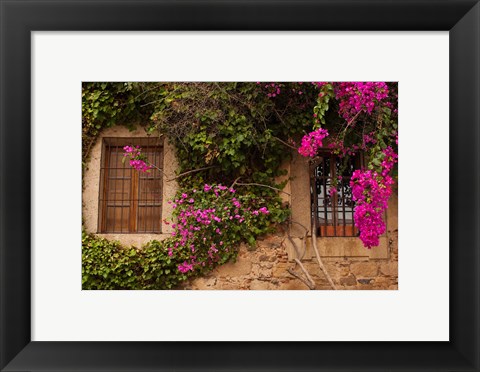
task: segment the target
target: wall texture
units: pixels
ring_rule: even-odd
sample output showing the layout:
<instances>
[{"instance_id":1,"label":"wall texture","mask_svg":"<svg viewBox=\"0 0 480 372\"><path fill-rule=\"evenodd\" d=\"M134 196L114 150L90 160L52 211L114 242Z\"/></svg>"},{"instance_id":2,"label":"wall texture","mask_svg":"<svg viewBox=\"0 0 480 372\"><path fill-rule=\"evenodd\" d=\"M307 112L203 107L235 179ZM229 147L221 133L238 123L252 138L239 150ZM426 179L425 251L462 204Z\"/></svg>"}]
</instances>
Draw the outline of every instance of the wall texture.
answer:
<instances>
[{"instance_id":1,"label":"wall texture","mask_svg":"<svg viewBox=\"0 0 480 372\"><path fill-rule=\"evenodd\" d=\"M387 233L383 238L384 246L373 248L369 250L363 247L359 248L357 243L358 239L354 239L353 248L342 248L342 242L336 242L337 238L317 238L318 246L323 262L337 289L374 290L398 290L398 237L397 214L397 196L393 195L389 203L389 208L387 212ZM288 272L289 268L298 274L303 275L297 264L289 258L290 249L287 235L281 231L259 240L255 250L248 249L245 245L240 246L239 256L236 263L229 263L219 267L207 276L193 280L181 287L185 289L204 289L213 290L218 289L229 290L233 289L264 290L272 289L283 290L309 290L308 286ZM301 261L315 282L315 289L328 291L331 287L313 255L307 246L307 253ZM329 253L326 247L333 246Z\"/></svg>"}]
</instances>

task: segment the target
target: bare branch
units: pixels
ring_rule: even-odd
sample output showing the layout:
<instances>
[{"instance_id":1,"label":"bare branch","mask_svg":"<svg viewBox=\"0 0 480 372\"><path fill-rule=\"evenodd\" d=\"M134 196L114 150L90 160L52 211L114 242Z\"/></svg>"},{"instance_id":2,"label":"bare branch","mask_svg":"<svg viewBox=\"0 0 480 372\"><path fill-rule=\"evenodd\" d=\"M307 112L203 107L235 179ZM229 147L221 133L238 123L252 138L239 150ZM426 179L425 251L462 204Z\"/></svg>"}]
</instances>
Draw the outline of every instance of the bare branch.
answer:
<instances>
[{"instance_id":1,"label":"bare branch","mask_svg":"<svg viewBox=\"0 0 480 372\"><path fill-rule=\"evenodd\" d=\"M165 180L168 182L170 182L177 179L189 174L194 173L205 170L217 167L215 166L210 166L206 167L200 168L195 169L185 172L182 173L173 178Z\"/></svg>"},{"instance_id":2,"label":"bare branch","mask_svg":"<svg viewBox=\"0 0 480 372\"><path fill-rule=\"evenodd\" d=\"M237 181L241 178L239 177L237 178L236 178L229 188L230 189L232 189L237 183Z\"/></svg>"},{"instance_id":3,"label":"bare branch","mask_svg":"<svg viewBox=\"0 0 480 372\"><path fill-rule=\"evenodd\" d=\"M296 258L301 257L299 258L303 258L304 254L301 255L299 249L297 245L291 236L289 232L288 231L287 236L288 238L295 250L296 256Z\"/></svg>"},{"instance_id":4,"label":"bare branch","mask_svg":"<svg viewBox=\"0 0 480 372\"><path fill-rule=\"evenodd\" d=\"M347 130L350 125L354 122L361 112L362 111L358 111L356 115L355 113L355 115L347 124L344 130L344 132Z\"/></svg>"},{"instance_id":5,"label":"bare branch","mask_svg":"<svg viewBox=\"0 0 480 372\"><path fill-rule=\"evenodd\" d=\"M306 240L308 232L308 229L306 229L305 234L303 238L303 253L299 260L300 255L298 246L293 239L288 230L286 231L288 239L292 244L295 250L296 256L294 260L300 267L307 279L305 279L291 269L286 269L290 274L296 277L300 280L311 289L315 289L316 285L315 281L313 279L310 275L307 270L300 261L303 257L306 251ZM300 226L305 227L299 223ZM283 243L282 241L282 245L284 245Z\"/></svg>"},{"instance_id":6,"label":"bare branch","mask_svg":"<svg viewBox=\"0 0 480 372\"><path fill-rule=\"evenodd\" d=\"M296 258L295 261L300 267L301 269L304 273L308 280L311 284L313 288L310 289L314 289L316 285L315 282L309 273L303 265L300 260Z\"/></svg>"},{"instance_id":7,"label":"bare branch","mask_svg":"<svg viewBox=\"0 0 480 372\"><path fill-rule=\"evenodd\" d=\"M308 235L308 231L309 231L307 227L306 227L302 224L296 221L294 221L290 219L290 223L299 225L301 227L305 230L307 235Z\"/></svg>"},{"instance_id":8,"label":"bare branch","mask_svg":"<svg viewBox=\"0 0 480 372\"><path fill-rule=\"evenodd\" d=\"M163 170L159 168L155 165L147 160L146 163L147 164L152 167L156 169L162 173L162 175L166 175L165 174Z\"/></svg>"},{"instance_id":9,"label":"bare branch","mask_svg":"<svg viewBox=\"0 0 480 372\"><path fill-rule=\"evenodd\" d=\"M304 234L302 248L303 250L301 255L297 245L293 239L291 235L289 230L287 230L287 236L289 240L292 244L296 252L296 258L303 259L304 256L306 252L306 240L308 232L308 230L306 230Z\"/></svg>"},{"instance_id":10,"label":"bare branch","mask_svg":"<svg viewBox=\"0 0 480 372\"><path fill-rule=\"evenodd\" d=\"M276 115L281 122L282 124L286 125L285 121L283 119L282 115L280 115L280 114L276 108L274 108L274 111Z\"/></svg>"},{"instance_id":11,"label":"bare branch","mask_svg":"<svg viewBox=\"0 0 480 372\"><path fill-rule=\"evenodd\" d=\"M297 148L291 145L286 142L275 136L272 136L272 138L273 138L281 143L286 146L294 150L297 150Z\"/></svg>"},{"instance_id":12,"label":"bare branch","mask_svg":"<svg viewBox=\"0 0 480 372\"><path fill-rule=\"evenodd\" d=\"M163 100L164 99L158 99L160 100L156 100L140 105L140 107L145 107L149 105L154 104Z\"/></svg>"},{"instance_id":13,"label":"bare branch","mask_svg":"<svg viewBox=\"0 0 480 372\"><path fill-rule=\"evenodd\" d=\"M158 88L158 86L156 85L152 86L154 87L145 90L140 93L134 98L135 100L139 98L141 96L153 90Z\"/></svg>"},{"instance_id":14,"label":"bare branch","mask_svg":"<svg viewBox=\"0 0 480 372\"><path fill-rule=\"evenodd\" d=\"M283 193L290 196L291 194L284 191L278 188L273 187L268 185L256 183L236 183L236 185L245 186L257 186L269 188Z\"/></svg>"},{"instance_id":15,"label":"bare branch","mask_svg":"<svg viewBox=\"0 0 480 372\"><path fill-rule=\"evenodd\" d=\"M287 271L292 275L298 279L306 285L310 290L314 290L315 288L316 287L307 280L302 277L294 271L292 269L288 268Z\"/></svg>"},{"instance_id":16,"label":"bare branch","mask_svg":"<svg viewBox=\"0 0 480 372\"><path fill-rule=\"evenodd\" d=\"M332 279L322 261L319 253L316 241L316 233L315 228L312 228L312 244L316 257L318 263L321 269L328 281L332 289L336 290L336 287Z\"/></svg>"}]
</instances>

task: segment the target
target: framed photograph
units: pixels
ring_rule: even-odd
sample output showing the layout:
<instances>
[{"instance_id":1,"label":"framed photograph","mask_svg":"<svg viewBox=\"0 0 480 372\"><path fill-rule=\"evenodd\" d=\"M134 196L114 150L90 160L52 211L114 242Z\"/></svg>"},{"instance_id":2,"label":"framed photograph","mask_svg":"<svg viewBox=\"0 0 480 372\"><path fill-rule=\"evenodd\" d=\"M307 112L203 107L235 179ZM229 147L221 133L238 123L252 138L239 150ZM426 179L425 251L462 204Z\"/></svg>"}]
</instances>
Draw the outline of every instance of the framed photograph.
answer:
<instances>
[{"instance_id":1,"label":"framed photograph","mask_svg":"<svg viewBox=\"0 0 480 372\"><path fill-rule=\"evenodd\" d=\"M480 370L478 201L480 64L480 6L477 1L386 2L255 2L83 1L1 1L1 167L0 370L87 370ZM372 199L391 199L370 210Z\"/></svg>"}]
</instances>

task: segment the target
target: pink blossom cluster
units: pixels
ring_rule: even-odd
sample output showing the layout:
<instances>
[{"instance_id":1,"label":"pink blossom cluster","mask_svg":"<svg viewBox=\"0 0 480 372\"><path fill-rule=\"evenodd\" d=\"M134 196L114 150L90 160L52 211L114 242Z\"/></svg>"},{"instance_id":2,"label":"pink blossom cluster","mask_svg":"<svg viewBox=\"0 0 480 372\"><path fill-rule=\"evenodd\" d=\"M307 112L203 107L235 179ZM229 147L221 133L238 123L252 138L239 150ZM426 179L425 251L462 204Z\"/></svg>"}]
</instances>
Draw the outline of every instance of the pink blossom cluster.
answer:
<instances>
[{"instance_id":1,"label":"pink blossom cluster","mask_svg":"<svg viewBox=\"0 0 480 372\"><path fill-rule=\"evenodd\" d=\"M353 144L349 146L345 146L343 139L339 138L333 138L329 141L328 148L332 149L333 152L340 157L350 156L354 156L361 151L368 151L369 145L373 145L377 143L377 139L375 137L375 132L370 132L370 133L362 135L362 142L359 144Z\"/></svg>"},{"instance_id":2,"label":"pink blossom cluster","mask_svg":"<svg viewBox=\"0 0 480 372\"><path fill-rule=\"evenodd\" d=\"M357 152L366 150L366 146L362 145L353 144L348 147L346 147L343 140L337 138L333 138L328 145L328 146L332 151L335 154L342 158L348 155L349 156L355 156Z\"/></svg>"},{"instance_id":3,"label":"pink blossom cluster","mask_svg":"<svg viewBox=\"0 0 480 372\"><path fill-rule=\"evenodd\" d=\"M136 159L131 159L129 162L130 166L131 166L135 169L142 172L148 172L151 168L152 170L152 166L148 165L144 160Z\"/></svg>"},{"instance_id":4,"label":"pink blossom cluster","mask_svg":"<svg viewBox=\"0 0 480 372\"><path fill-rule=\"evenodd\" d=\"M363 135L363 143L365 146L369 144L376 144L377 140L375 138L375 134L376 133L372 132L371 133Z\"/></svg>"},{"instance_id":5,"label":"pink blossom cluster","mask_svg":"<svg viewBox=\"0 0 480 372\"><path fill-rule=\"evenodd\" d=\"M287 89L287 90L294 94L300 95L300 96L304 94L304 89L302 89L303 82L298 82L294 84L296 85L291 85L289 91L284 83L272 82L257 82L257 85L261 86L266 92L267 97L272 98L279 96L283 92Z\"/></svg>"},{"instance_id":6,"label":"pink blossom cluster","mask_svg":"<svg viewBox=\"0 0 480 372\"><path fill-rule=\"evenodd\" d=\"M130 161L129 162L130 166L139 171L144 172L148 172L152 167L151 165L147 164L146 159L146 158L141 152L141 148L138 146L135 147L131 146L126 146L122 149L125 151L123 155L125 157L129 156L130 157Z\"/></svg>"},{"instance_id":7,"label":"pink blossom cluster","mask_svg":"<svg viewBox=\"0 0 480 372\"><path fill-rule=\"evenodd\" d=\"M360 237L365 247L369 248L379 245L379 236L385 232L386 226L382 216L388 205L388 200L392 191L393 179L389 174L398 158L392 148L388 147L383 152L384 158L381 164L382 169L380 174L373 170L356 170L353 174L350 183L352 190L353 199L356 203L354 211L354 218L355 226L360 230Z\"/></svg>"},{"instance_id":8,"label":"pink blossom cluster","mask_svg":"<svg viewBox=\"0 0 480 372\"><path fill-rule=\"evenodd\" d=\"M301 86L303 85L303 82L299 82L297 83L299 87L295 88L292 88L292 92L295 94L301 95L305 92L304 91Z\"/></svg>"},{"instance_id":9,"label":"pink blossom cluster","mask_svg":"<svg viewBox=\"0 0 480 372\"><path fill-rule=\"evenodd\" d=\"M178 269L181 273L185 273L189 271L193 271L193 264L190 264L186 261L185 260L182 264L178 265Z\"/></svg>"},{"instance_id":10,"label":"pink blossom cluster","mask_svg":"<svg viewBox=\"0 0 480 372\"><path fill-rule=\"evenodd\" d=\"M339 113L345 120L350 121L358 113L363 111L368 114L371 114L377 105L383 101L388 97L388 88L385 82L343 82L341 83L334 83L334 86L336 98L339 102Z\"/></svg>"},{"instance_id":11,"label":"pink blossom cluster","mask_svg":"<svg viewBox=\"0 0 480 372\"><path fill-rule=\"evenodd\" d=\"M301 145L298 150L301 155L305 157L314 157L317 153L318 149L323 146L323 139L328 136L328 130L321 128L309 133L303 137L301 141Z\"/></svg>"},{"instance_id":12,"label":"pink blossom cluster","mask_svg":"<svg viewBox=\"0 0 480 372\"><path fill-rule=\"evenodd\" d=\"M327 82L313 82L311 83L319 89L323 87L325 85L329 83Z\"/></svg>"},{"instance_id":13,"label":"pink blossom cluster","mask_svg":"<svg viewBox=\"0 0 480 372\"><path fill-rule=\"evenodd\" d=\"M268 209L265 207L263 207L257 210L253 210L252 213L254 215L264 214L268 214L270 213Z\"/></svg>"},{"instance_id":14,"label":"pink blossom cluster","mask_svg":"<svg viewBox=\"0 0 480 372\"><path fill-rule=\"evenodd\" d=\"M398 146L398 132L394 131L396 132L392 135L395 137L395 142Z\"/></svg>"},{"instance_id":15,"label":"pink blossom cluster","mask_svg":"<svg viewBox=\"0 0 480 372\"><path fill-rule=\"evenodd\" d=\"M382 176L384 177L388 176L388 175L393 168L395 164L398 160L398 156L393 149L389 146L383 151L384 157L381 164L382 170Z\"/></svg>"},{"instance_id":16,"label":"pink blossom cluster","mask_svg":"<svg viewBox=\"0 0 480 372\"><path fill-rule=\"evenodd\" d=\"M265 207L254 209L244 206L243 200L235 197L236 190L222 185L213 185L205 184L202 189L183 193L171 204L176 211L177 222L171 225L173 229L172 236L176 238L174 244L168 249L168 255L173 256L175 250L184 247L188 247L190 254L189 259L177 266L178 270L183 273L207 266L211 266L220 261L225 254L232 251L231 242L228 236L231 229L236 229L248 219L261 214L270 214L269 210Z\"/></svg>"},{"instance_id":17,"label":"pink blossom cluster","mask_svg":"<svg viewBox=\"0 0 480 372\"><path fill-rule=\"evenodd\" d=\"M273 82L271 83L263 83L257 82L258 85L263 85L263 87L267 92L267 97L271 98L275 97L281 93L281 89L283 86L283 84Z\"/></svg>"}]
</instances>

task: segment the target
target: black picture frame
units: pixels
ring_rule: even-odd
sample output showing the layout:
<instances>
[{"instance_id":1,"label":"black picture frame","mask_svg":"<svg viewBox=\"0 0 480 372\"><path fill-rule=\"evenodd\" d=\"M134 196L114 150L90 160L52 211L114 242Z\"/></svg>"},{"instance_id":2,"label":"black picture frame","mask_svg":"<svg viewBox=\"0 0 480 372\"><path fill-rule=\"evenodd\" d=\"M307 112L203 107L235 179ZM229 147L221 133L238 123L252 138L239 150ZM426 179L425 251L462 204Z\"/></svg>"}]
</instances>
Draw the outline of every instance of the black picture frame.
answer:
<instances>
[{"instance_id":1,"label":"black picture frame","mask_svg":"<svg viewBox=\"0 0 480 372\"><path fill-rule=\"evenodd\" d=\"M263 370L279 371L342 370L419 370L480 371L479 221L480 147L480 5L477 0L336 0L263 0L197 1L141 0L94 1L62 0L0 0L1 49L0 92L0 265L0 370L5 371L109 371ZM450 342L227 342L31 342L31 275L30 271L31 237L31 32L36 30L72 31L175 30L392 30L449 31L450 49L450 306ZM446 182L446 175L439 175L439 179L432 182Z\"/></svg>"}]
</instances>

